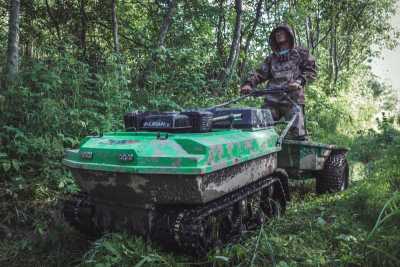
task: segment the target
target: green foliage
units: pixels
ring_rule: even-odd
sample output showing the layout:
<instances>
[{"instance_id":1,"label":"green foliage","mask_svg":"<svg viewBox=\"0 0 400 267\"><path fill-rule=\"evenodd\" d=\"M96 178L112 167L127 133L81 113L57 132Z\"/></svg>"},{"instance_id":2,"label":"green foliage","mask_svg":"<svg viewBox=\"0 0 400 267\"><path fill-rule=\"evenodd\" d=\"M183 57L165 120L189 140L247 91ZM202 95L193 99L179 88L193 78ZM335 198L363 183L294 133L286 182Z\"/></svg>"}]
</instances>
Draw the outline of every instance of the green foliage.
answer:
<instances>
[{"instance_id":1,"label":"green foliage","mask_svg":"<svg viewBox=\"0 0 400 267\"><path fill-rule=\"evenodd\" d=\"M123 113L129 109L131 96L125 74L129 71L126 66L118 63L116 58L111 57L108 62L99 73L94 74L89 72L89 66L77 60L72 55L66 54L61 57L55 57L50 60L36 62L21 71L20 80L15 83L14 87L7 90L4 112L1 118L0 138L2 146L0 150L8 155L8 160L2 163L0 170L2 175L13 188L13 192L26 190L35 193L35 188L43 185L47 186L52 190L59 190L68 192L77 190L70 175L62 166L61 161L64 152L64 148L77 146L83 136L121 128L122 124L121 119Z\"/></svg>"},{"instance_id":2,"label":"green foliage","mask_svg":"<svg viewBox=\"0 0 400 267\"><path fill-rule=\"evenodd\" d=\"M175 260L172 254L166 255L168 254L160 255L156 249L146 245L142 239L133 239L124 234L110 234L105 236L93 243L92 248L84 256L83 262L82 266L106 267L119 266L134 266L138 267L143 266L175 266Z\"/></svg>"},{"instance_id":3,"label":"green foliage","mask_svg":"<svg viewBox=\"0 0 400 267\"><path fill-rule=\"evenodd\" d=\"M396 99L391 88L377 80L368 69L365 61L376 56L383 46L394 47L399 36L388 23L392 14L395 0L347 1L306 0L296 1L266 1L246 55L243 48L253 26L257 1L243 0L241 49L236 66L226 86L222 86L220 78L229 54L235 19L234 1L223 1L222 10L218 1L180 1L164 43L159 46L160 30L168 1L116 1L121 49L119 55L113 52L110 1L35 1L21 1L20 64L19 78L6 88L0 81L0 197L3 204L0 209L0 265L14 266L49 265L63 266L80 264L86 266L187 266L191 264L225 266L398 266L400 257L399 247L400 135L398 129L399 116L395 114ZM268 51L267 38L273 26L284 21L295 27L298 44L310 49L319 64L319 81L306 89L307 99L306 108L308 128L314 140L351 147L352 173L356 181L348 192L333 196L316 197L312 194L295 198L286 215L245 236L240 242L212 252L204 259L194 259L165 253L155 245L146 244L142 239L118 233L108 234L90 244L68 227L55 215L59 209L56 199L79 189L61 162L65 148L75 148L84 136L122 128L122 114L131 109L179 110L185 108L210 106L237 96L240 80L260 63ZM0 5L0 55L6 55L7 5ZM141 88L138 82L149 61L154 67ZM242 105L259 105L261 101L247 100ZM240 73L239 67L246 58L244 73Z\"/></svg>"}]
</instances>

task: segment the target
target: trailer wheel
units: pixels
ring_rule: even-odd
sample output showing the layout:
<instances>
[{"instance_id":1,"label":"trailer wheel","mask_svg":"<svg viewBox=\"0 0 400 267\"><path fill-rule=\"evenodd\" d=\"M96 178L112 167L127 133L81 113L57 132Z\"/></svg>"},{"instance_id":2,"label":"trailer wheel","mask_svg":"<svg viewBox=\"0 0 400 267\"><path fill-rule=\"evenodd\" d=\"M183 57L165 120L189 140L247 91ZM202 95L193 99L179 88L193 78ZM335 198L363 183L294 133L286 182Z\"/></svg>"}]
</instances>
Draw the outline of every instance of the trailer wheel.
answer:
<instances>
[{"instance_id":1,"label":"trailer wheel","mask_svg":"<svg viewBox=\"0 0 400 267\"><path fill-rule=\"evenodd\" d=\"M326 161L325 160L324 169L317 174L316 185L316 190L317 194L332 193L338 192L346 190L349 184L349 168L345 153L333 151Z\"/></svg>"}]
</instances>

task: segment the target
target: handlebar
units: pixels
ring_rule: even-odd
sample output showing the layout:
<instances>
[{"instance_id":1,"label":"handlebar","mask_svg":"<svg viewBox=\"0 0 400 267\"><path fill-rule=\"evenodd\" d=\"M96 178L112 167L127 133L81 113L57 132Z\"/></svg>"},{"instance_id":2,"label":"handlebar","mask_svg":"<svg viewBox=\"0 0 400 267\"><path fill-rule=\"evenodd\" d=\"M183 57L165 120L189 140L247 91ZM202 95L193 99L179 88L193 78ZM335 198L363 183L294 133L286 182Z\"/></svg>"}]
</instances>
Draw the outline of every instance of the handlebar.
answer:
<instances>
[{"instance_id":1,"label":"handlebar","mask_svg":"<svg viewBox=\"0 0 400 267\"><path fill-rule=\"evenodd\" d=\"M248 95L250 95L256 97L264 96L270 94L280 94L285 95L290 91L287 89L268 89L264 90L255 90L249 93Z\"/></svg>"},{"instance_id":2,"label":"handlebar","mask_svg":"<svg viewBox=\"0 0 400 267\"><path fill-rule=\"evenodd\" d=\"M280 94L286 98L293 104L296 106L299 106L288 96L289 90L286 88L276 88L276 89L256 90L254 90L248 94L243 95L239 97L224 103L211 107L211 109L223 107L237 102L243 99L250 97L261 97L270 94Z\"/></svg>"},{"instance_id":3,"label":"handlebar","mask_svg":"<svg viewBox=\"0 0 400 267\"><path fill-rule=\"evenodd\" d=\"M297 112L295 113L287 124L285 128L281 133L279 138L277 142L278 146L282 144L283 140L299 115L299 112L302 112L300 106L294 101L293 101L289 95L289 90L286 88L276 88L274 89L258 90L254 90L247 94L241 96L232 100L215 106L210 108L211 109L220 108L237 102L248 97L261 97L270 94L279 94L283 96L288 101L293 105ZM231 128L234 120L237 119L239 114L232 114L234 115L222 116L219 118L215 118L215 121L224 120L230 120L231 124Z\"/></svg>"}]
</instances>

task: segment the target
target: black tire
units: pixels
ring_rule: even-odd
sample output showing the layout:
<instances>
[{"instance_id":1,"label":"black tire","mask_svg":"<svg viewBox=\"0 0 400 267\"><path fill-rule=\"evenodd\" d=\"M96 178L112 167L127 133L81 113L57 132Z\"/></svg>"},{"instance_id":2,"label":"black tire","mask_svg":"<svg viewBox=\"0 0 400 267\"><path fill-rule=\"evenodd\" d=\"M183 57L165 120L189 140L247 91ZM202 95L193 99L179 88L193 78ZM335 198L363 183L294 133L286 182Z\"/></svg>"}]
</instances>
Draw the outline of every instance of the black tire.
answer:
<instances>
[{"instance_id":1,"label":"black tire","mask_svg":"<svg viewBox=\"0 0 400 267\"><path fill-rule=\"evenodd\" d=\"M333 151L326 161L325 160L324 169L318 173L316 181L316 190L317 194L332 193L340 192L346 190L349 184L349 168L345 153L336 151Z\"/></svg>"}]
</instances>

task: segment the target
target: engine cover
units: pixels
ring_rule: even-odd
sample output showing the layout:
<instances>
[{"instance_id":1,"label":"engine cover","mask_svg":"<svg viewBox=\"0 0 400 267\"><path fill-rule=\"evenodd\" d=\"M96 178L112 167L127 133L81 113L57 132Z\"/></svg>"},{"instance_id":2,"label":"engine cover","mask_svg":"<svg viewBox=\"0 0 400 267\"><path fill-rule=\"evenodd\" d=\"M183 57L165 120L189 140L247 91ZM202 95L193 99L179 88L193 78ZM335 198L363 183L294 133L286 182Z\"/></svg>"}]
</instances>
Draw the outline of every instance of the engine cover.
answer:
<instances>
[{"instance_id":1,"label":"engine cover","mask_svg":"<svg viewBox=\"0 0 400 267\"><path fill-rule=\"evenodd\" d=\"M211 130L213 114L211 112L205 111L191 110L193 111L175 112L136 112L138 111L129 112L124 115L125 129L128 131L136 131L140 130L149 131L184 132L208 132Z\"/></svg>"},{"instance_id":2,"label":"engine cover","mask_svg":"<svg viewBox=\"0 0 400 267\"><path fill-rule=\"evenodd\" d=\"M129 112L124 115L125 129L128 131L140 131L138 130L151 131L178 132L192 132L197 133L208 132L212 130L212 128L231 128L244 129L261 128L271 126L274 122L271 113L268 109L250 108L216 108L218 109L202 110L191 110L180 112L139 112L137 111ZM240 115L240 119L232 121L228 119L226 120L218 120L215 118L227 116L225 115Z\"/></svg>"},{"instance_id":3,"label":"engine cover","mask_svg":"<svg viewBox=\"0 0 400 267\"><path fill-rule=\"evenodd\" d=\"M249 107L247 108L220 108L209 110L213 113L214 117L216 117L233 114L241 114L241 119L233 121L232 128L246 129L267 127L273 125L274 121L271 114L270 110L266 109L253 108ZM213 128L227 128L231 127L231 123L228 121L219 121L213 123Z\"/></svg>"},{"instance_id":4,"label":"engine cover","mask_svg":"<svg viewBox=\"0 0 400 267\"><path fill-rule=\"evenodd\" d=\"M169 131L190 130L192 127L189 117L186 115L175 112L165 112L167 113L154 114L145 116L142 120L140 129L152 131Z\"/></svg>"}]
</instances>

